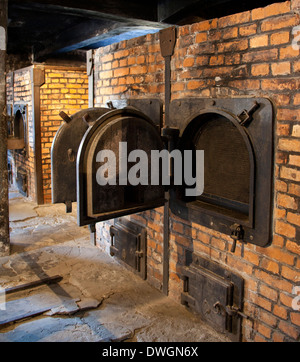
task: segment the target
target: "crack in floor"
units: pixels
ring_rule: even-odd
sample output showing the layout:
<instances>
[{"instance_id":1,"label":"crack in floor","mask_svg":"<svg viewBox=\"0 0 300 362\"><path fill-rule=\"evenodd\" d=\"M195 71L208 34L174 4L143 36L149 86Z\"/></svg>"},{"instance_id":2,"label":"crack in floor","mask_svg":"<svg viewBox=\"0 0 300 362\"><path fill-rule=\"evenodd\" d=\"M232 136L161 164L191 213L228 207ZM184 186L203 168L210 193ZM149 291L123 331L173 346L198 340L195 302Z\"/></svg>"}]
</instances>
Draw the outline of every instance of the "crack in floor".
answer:
<instances>
[{"instance_id":1,"label":"crack in floor","mask_svg":"<svg viewBox=\"0 0 300 362\"><path fill-rule=\"evenodd\" d=\"M134 329L132 332L131 336L128 338L123 340L122 342L137 342L137 336L136 338L137 332L138 334L141 330L142 331L148 327L150 325L144 325L146 326L139 327Z\"/></svg>"}]
</instances>

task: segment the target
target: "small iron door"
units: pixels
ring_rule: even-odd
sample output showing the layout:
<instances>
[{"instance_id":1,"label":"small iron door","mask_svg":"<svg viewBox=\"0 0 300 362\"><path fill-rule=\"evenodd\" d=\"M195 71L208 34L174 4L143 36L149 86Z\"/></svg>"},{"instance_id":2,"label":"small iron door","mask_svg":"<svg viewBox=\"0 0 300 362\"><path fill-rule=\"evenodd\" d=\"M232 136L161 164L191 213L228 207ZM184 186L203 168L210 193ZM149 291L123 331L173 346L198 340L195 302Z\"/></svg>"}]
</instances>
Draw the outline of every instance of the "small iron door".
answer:
<instances>
[{"instance_id":1,"label":"small iron door","mask_svg":"<svg viewBox=\"0 0 300 362\"><path fill-rule=\"evenodd\" d=\"M124 218L119 218L114 220L114 225L110 226L110 231L111 241L110 252L111 256L117 257L134 271L138 275L143 279L146 279L147 269L146 258L147 260L147 247L146 228L143 227Z\"/></svg>"},{"instance_id":2,"label":"small iron door","mask_svg":"<svg viewBox=\"0 0 300 362\"><path fill-rule=\"evenodd\" d=\"M181 295L181 302L185 305L201 315L202 319L208 322L214 328L221 333L225 334L234 341L239 341L241 338L241 326L242 318L249 318L242 312L243 306L243 299L244 281L240 276L235 274L224 268L219 264L206 259L197 254L192 253L192 261L190 265L184 267L182 273L182 278L184 282L184 289Z\"/></svg>"}]
</instances>

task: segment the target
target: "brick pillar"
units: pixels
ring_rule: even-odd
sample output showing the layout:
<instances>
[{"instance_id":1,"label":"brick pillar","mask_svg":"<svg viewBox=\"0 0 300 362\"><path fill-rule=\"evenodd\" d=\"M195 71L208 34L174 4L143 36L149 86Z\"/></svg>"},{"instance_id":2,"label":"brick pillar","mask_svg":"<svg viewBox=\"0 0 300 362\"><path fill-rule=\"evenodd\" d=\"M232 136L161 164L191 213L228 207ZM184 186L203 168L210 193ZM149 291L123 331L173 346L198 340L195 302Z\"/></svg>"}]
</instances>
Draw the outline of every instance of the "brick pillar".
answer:
<instances>
[{"instance_id":1,"label":"brick pillar","mask_svg":"<svg viewBox=\"0 0 300 362\"><path fill-rule=\"evenodd\" d=\"M8 201L8 182L7 159L7 137L6 108L6 87L5 83L6 81L5 76L6 72L6 55L7 33L7 10L8 0L0 0L0 257L9 254L9 224Z\"/></svg>"}]
</instances>

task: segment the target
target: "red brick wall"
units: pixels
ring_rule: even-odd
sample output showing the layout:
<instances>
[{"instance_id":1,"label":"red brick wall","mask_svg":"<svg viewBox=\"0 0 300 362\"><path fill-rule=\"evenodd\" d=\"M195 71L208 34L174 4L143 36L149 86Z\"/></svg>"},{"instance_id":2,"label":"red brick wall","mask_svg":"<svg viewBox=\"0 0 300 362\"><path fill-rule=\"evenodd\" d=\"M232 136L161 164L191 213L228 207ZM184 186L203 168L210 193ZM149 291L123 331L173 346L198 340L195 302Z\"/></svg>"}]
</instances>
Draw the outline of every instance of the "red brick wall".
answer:
<instances>
[{"instance_id":1,"label":"red brick wall","mask_svg":"<svg viewBox=\"0 0 300 362\"><path fill-rule=\"evenodd\" d=\"M54 137L58 129L63 122L59 115L60 111L63 111L70 116L83 108L88 108L88 79L85 68L73 68L61 66L45 66L45 84L41 86L40 105L41 103L41 142L43 183L44 199L45 203L51 203L51 148Z\"/></svg>"},{"instance_id":2,"label":"red brick wall","mask_svg":"<svg viewBox=\"0 0 300 362\"><path fill-rule=\"evenodd\" d=\"M124 99L132 97L138 98L158 96L163 100L164 84L164 62L163 58L160 54L160 49L157 35L150 35L114 44L97 50L94 55L95 61L95 105L106 105L106 102L112 99Z\"/></svg>"},{"instance_id":3,"label":"red brick wall","mask_svg":"<svg viewBox=\"0 0 300 362\"><path fill-rule=\"evenodd\" d=\"M300 312L291 308L294 298L293 287L300 284L300 220L299 211L300 189L300 92L300 65L299 50L292 49L293 27L300 25L300 1L289 1L229 16L180 27L172 61L172 99L189 96L204 97L260 96L271 98L275 105L275 159L273 241L270 247L264 248L249 244L245 245L243 256L239 244L234 255L230 252L232 241L230 237L197 224L187 222L171 214L169 295L179 302L182 290L181 271L184 264L184 252L191 249L207 258L220 263L243 277L245 281L245 301L244 310L254 321L243 320L243 340L248 341L300 341ZM145 98L155 96L163 99L164 85L164 62L160 54L159 39L156 34L101 48L95 52L95 102L97 106L104 105L109 100L137 97ZM130 217L147 226L148 242L148 281L160 289L162 282L163 208L142 213ZM106 247L109 241L108 224L98 224L98 241Z\"/></svg>"}]
</instances>

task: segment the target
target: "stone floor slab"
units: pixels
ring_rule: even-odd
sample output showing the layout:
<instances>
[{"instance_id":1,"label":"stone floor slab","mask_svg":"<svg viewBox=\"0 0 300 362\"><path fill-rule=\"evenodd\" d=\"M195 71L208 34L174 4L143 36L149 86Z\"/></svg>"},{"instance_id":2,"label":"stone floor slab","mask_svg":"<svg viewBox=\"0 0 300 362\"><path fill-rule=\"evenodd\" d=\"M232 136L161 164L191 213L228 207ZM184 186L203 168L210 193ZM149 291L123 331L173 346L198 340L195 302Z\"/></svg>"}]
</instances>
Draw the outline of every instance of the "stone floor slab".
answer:
<instances>
[{"instance_id":1,"label":"stone floor slab","mask_svg":"<svg viewBox=\"0 0 300 362\"><path fill-rule=\"evenodd\" d=\"M49 311L37 316L19 321L0 329L0 341L36 342L43 341L97 342L103 341L152 342L177 342L228 341L224 336L215 331L183 306L166 296L123 266L115 259L90 243L88 227L78 228L76 221L76 213L65 214L63 205L53 205L39 206L19 198L14 198L13 202L19 206L11 209L11 255L0 258L0 287L7 288L48 276L59 275L64 278L57 286L45 286L25 291L21 294L15 295L8 300L14 302L11 314L18 314L18 298L24 298L28 303L28 309L33 312L43 307L49 307ZM18 211L24 201L30 210L35 211L29 219L18 221Z\"/></svg>"}]
</instances>

